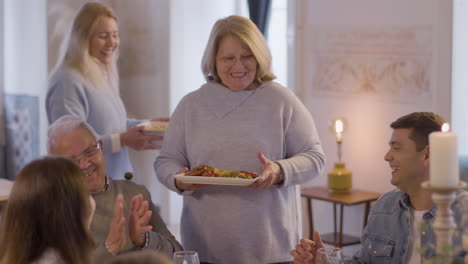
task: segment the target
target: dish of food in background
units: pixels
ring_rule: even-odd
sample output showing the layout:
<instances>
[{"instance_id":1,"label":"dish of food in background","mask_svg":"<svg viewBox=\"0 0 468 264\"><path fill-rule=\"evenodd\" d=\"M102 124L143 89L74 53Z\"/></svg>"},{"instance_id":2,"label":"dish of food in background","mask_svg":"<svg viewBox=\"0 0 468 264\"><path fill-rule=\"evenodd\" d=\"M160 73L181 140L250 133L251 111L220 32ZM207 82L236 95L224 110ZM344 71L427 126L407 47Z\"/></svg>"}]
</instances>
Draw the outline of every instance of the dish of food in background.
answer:
<instances>
[{"instance_id":1,"label":"dish of food in background","mask_svg":"<svg viewBox=\"0 0 468 264\"><path fill-rule=\"evenodd\" d=\"M168 124L167 122L155 121L146 121L141 123L140 122L139 126L144 126L143 133L143 134L148 135L164 135L165 132L168 126Z\"/></svg>"}]
</instances>

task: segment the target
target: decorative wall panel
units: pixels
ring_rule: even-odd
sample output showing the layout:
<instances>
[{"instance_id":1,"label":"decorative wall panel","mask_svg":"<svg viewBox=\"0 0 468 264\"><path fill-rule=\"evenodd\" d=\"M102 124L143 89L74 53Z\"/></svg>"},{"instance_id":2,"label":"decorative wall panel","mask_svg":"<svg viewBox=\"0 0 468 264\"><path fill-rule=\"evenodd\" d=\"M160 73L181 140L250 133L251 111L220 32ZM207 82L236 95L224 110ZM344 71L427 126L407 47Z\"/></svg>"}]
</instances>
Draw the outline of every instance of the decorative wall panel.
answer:
<instances>
[{"instance_id":1,"label":"decorative wall panel","mask_svg":"<svg viewBox=\"0 0 468 264\"><path fill-rule=\"evenodd\" d=\"M25 95L5 94L5 100L6 142L5 152L6 168L6 178L13 179L24 165L39 156L39 115L38 96Z\"/></svg>"}]
</instances>

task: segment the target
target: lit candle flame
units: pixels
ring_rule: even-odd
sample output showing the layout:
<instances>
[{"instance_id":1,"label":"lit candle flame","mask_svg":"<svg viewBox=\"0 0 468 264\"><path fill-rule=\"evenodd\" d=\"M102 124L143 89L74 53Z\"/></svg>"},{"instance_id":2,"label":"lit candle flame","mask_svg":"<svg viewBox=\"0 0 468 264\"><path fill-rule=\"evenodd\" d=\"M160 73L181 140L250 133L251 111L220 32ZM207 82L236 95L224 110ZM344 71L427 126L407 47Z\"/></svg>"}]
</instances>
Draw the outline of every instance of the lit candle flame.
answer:
<instances>
[{"instance_id":1,"label":"lit candle flame","mask_svg":"<svg viewBox=\"0 0 468 264\"><path fill-rule=\"evenodd\" d=\"M450 125L447 123L443 123L441 129L442 132L446 132L450 131Z\"/></svg>"}]
</instances>

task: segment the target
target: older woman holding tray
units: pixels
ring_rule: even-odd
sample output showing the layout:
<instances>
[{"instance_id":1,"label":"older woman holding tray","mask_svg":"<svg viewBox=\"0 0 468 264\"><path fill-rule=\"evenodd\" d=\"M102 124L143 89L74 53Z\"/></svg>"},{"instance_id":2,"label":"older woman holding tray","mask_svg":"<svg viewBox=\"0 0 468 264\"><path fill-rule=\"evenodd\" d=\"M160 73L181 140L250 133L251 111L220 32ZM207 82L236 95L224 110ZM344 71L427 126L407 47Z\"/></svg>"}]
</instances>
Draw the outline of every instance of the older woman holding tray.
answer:
<instances>
[{"instance_id":1,"label":"older woman holding tray","mask_svg":"<svg viewBox=\"0 0 468 264\"><path fill-rule=\"evenodd\" d=\"M325 159L312 116L297 97L288 89L273 81L275 77L271 71L271 54L264 38L252 21L240 16L231 16L217 21L212 30L202 61L202 70L207 82L199 89L185 96L178 105L171 119L161 151L154 165L159 181L170 189L182 195L184 199L181 226L182 241L185 249L198 251L201 262L216 263L279 263L292 261L289 251L300 240L299 225L300 211L298 204L299 190L296 186L317 176L324 167ZM175 179L175 174L195 167L202 164L225 170L241 170L260 174L254 183L246 187L196 184L185 183Z\"/></svg>"}]
</instances>

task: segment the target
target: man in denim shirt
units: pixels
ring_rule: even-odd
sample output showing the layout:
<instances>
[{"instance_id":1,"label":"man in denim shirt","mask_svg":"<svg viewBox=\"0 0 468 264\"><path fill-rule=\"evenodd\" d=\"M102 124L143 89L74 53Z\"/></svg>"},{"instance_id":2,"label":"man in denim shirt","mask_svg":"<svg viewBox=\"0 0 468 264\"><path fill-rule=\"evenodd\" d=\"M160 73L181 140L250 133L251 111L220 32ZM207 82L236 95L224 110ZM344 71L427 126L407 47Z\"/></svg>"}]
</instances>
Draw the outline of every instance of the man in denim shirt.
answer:
<instances>
[{"instance_id":1,"label":"man in denim shirt","mask_svg":"<svg viewBox=\"0 0 468 264\"><path fill-rule=\"evenodd\" d=\"M429 180L429 148L428 137L431 132L440 131L444 119L433 113L417 112L401 117L389 126L394 129L389 144L390 149L383 158L388 162L392 172L391 184L398 188L386 193L378 200L371 210L368 220L368 224L363 230L361 240L362 247L350 259L346 259L344 263L376 263L380 264L389 263L420 263L435 256L436 236L431 226L437 209L431 198L431 193L421 187L421 183ZM455 256L459 257L461 264L464 253L461 243L461 236L463 232L463 218L462 203L467 195L465 191L457 193L456 201L451 205L457 227L453 236L453 251ZM319 234L315 230L313 240L303 239L291 253L295 264L304 263L314 263L314 257L316 249L323 247ZM445 264L451 261L444 261Z\"/></svg>"}]
</instances>

